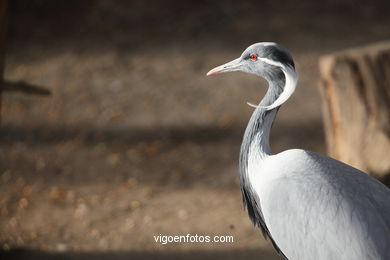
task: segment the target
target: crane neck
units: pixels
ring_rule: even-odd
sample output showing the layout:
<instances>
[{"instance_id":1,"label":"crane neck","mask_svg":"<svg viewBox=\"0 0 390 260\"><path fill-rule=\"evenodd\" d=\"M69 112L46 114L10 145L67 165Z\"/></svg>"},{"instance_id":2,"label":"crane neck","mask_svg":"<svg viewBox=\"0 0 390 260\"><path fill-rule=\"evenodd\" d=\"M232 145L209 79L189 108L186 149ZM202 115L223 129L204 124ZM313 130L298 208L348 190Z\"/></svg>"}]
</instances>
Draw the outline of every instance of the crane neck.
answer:
<instances>
[{"instance_id":1,"label":"crane neck","mask_svg":"<svg viewBox=\"0 0 390 260\"><path fill-rule=\"evenodd\" d=\"M272 154L272 151L269 144L269 140L271 128L279 108L279 106L271 109L266 108L270 106L280 97L287 86L288 80L288 75L280 69L280 73L275 73L266 77L269 84L269 87L266 94L258 106L253 113L248 124L244 135L240 153L240 169L242 174L246 173L248 162L250 156L255 156L261 159Z\"/></svg>"},{"instance_id":2,"label":"crane neck","mask_svg":"<svg viewBox=\"0 0 390 260\"><path fill-rule=\"evenodd\" d=\"M269 84L268 91L253 113L246 129L241 147L239 164L240 166L240 185L244 204L247 208L249 216L254 224L259 226L262 230L271 240L275 248L278 248L273 239L265 223L261 208L259 196L254 189L251 183L250 175L263 173L257 171L257 166L262 163L264 159L272 153L269 143L270 131L279 108L291 95L295 89L298 76L294 68L281 66L280 70L273 70L273 73L264 76Z\"/></svg>"}]
</instances>

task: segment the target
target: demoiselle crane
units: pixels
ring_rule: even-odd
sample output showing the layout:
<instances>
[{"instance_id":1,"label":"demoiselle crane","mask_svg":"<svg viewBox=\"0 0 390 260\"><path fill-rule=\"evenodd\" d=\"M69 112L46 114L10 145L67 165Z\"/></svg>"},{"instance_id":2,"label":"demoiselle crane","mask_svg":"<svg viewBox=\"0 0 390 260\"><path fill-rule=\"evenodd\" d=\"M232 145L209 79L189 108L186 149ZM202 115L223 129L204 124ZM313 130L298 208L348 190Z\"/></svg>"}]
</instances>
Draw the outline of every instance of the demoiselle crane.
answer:
<instances>
[{"instance_id":1,"label":"demoiselle crane","mask_svg":"<svg viewBox=\"0 0 390 260\"><path fill-rule=\"evenodd\" d=\"M264 236L270 240L278 253L287 259L312 260L327 259L390 259L390 190L380 182L361 171L334 159L314 152L297 149L287 150L277 154L272 153L269 143L270 130L279 108L292 94L296 87L298 77L292 57L286 49L275 43L264 42L254 44L247 48L239 58L210 70L207 75L236 71L240 71L257 75L266 79L269 85L268 90L259 105L249 104L255 108L245 132L240 153L240 179L243 202L253 223L261 229Z\"/></svg>"}]
</instances>

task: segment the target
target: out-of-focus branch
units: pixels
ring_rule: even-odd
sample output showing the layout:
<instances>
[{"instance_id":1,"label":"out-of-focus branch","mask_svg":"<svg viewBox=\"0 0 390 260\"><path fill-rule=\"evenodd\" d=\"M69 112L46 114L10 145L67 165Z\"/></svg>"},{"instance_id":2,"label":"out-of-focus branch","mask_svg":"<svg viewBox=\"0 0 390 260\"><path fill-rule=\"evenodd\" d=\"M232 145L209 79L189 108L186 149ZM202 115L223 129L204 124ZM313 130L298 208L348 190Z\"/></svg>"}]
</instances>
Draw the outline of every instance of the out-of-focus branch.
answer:
<instances>
[{"instance_id":1,"label":"out-of-focus branch","mask_svg":"<svg viewBox=\"0 0 390 260\"><path fill-rule=\"evenodd\" d=\"M3 91L16 91L25 93L29 94L40 95L51 95L51 91L45 87L41 86L33 85L22 81L18 81L16 82L4 80L1 85L2 92Z\"/></svg>"}]
</instances>

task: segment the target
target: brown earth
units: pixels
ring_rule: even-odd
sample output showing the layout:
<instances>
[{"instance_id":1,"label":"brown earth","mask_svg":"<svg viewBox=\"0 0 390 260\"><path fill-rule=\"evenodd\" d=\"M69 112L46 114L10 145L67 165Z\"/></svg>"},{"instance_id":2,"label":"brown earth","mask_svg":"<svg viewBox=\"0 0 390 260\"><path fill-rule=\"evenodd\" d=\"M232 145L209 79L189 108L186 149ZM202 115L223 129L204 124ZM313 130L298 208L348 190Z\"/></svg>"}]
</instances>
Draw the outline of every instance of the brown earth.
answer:
<instances>
[{"instance_id":1,"label":"brown earth","mask_svg":"<svg viewBox=\"0 0 390 260\"><path fill-rule=\"evenodd\" d=\"M283 107L274 126L271 143L275 152L291 148L303 148L325 153L318 82L317 60L321 54L390 38L389 4L385 1L374 1L358 4L354 1L289 2L281 1L163 1L10 1L8 44L5 79L26 82L47 87L53 93L49 96L29 95L14 91L4 92L0 136L0 259L238 259L279 259L268 244L251 224L243 208L239 190L237 164L241 137L252 110L245 101L258 102L266 90L266 83L253 76L237 73L209 78L204 77L208 70L239 55L247 45L259 41L277 41L291 50L300 73L300 83L294 96ZM234 243L176 243L163 245L154 241L154 235L233 235Z\"/></svg>"}]
</instances>

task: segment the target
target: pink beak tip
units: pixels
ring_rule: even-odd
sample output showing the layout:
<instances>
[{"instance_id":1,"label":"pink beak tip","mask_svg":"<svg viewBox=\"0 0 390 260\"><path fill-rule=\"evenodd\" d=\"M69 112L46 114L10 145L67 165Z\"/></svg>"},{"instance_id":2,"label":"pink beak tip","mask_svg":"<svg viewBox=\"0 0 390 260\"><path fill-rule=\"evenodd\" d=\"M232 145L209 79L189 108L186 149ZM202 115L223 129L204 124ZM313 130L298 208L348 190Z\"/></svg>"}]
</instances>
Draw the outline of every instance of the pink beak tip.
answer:
<instances>
[{"instance_id":1,"label":"pink beak tip","mask_svg":"<svg viewBox=\"0 0 390 260\"><path fill-rule=\"evenodd\" d=\"M215 68L211 70L206 74L206 76L215 75L213 74L218 74L219 70L218 70Z\"/></svg>"}]
</instances>

